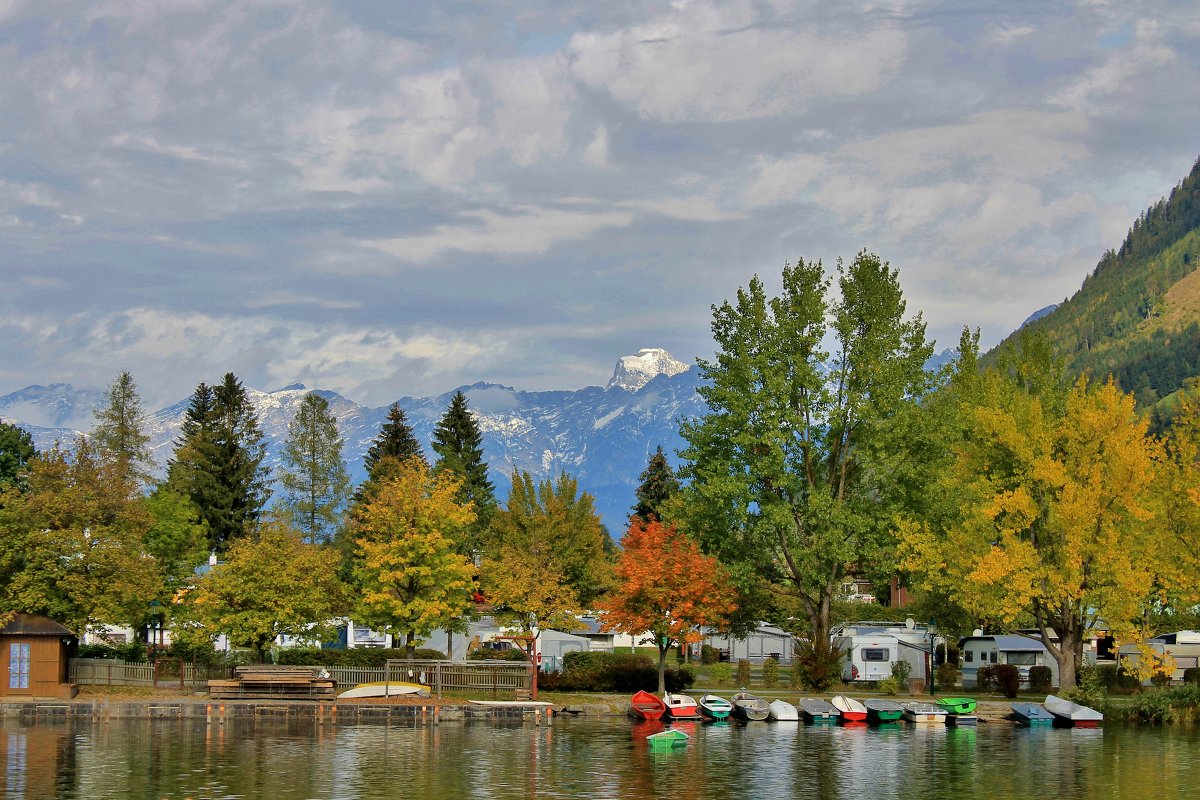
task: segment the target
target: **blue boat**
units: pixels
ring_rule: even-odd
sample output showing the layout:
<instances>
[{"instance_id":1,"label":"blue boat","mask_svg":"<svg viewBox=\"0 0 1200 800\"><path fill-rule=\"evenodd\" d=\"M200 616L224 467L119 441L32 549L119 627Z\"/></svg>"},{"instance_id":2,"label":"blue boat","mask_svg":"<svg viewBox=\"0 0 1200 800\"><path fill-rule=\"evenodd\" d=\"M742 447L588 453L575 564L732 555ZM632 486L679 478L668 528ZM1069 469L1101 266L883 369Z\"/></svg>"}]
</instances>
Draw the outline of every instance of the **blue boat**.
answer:
<instances>
[{"instance_id":1,"label":"blue boat","mask_svg":"<svg viewBox=\"0 0 1200 800\"><path fill-rule=\"evenodd\" d=\"M1052 727L1054 720L1054 715L1049 712L1041 705L1034 703L1021 702L1011 704L1012 712L1019 724L1032 727Z\"/></svg>"}]
</instances>

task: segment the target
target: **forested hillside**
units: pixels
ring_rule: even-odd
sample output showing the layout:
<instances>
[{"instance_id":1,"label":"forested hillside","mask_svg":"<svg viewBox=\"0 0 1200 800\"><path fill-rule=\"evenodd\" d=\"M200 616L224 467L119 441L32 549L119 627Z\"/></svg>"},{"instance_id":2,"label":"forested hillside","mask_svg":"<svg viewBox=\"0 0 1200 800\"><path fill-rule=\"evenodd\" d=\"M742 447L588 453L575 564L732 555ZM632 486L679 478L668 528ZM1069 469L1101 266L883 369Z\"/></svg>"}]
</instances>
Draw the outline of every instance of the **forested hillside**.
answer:
<instances>
[{"instance_id":1,"label":"forested hillside","mask_svg":"<svg viewBox=\"0 0 1200 800\"><path fill-rule=\"evenodd\" d=\"M1111 374L1122 388L1135 394L1140 408L1156 407L1156 412L1169 413L1169 403L1159 403L1183 387L1186 381L1200 374L1200 273L1194 273L1200 262L1200 160L1187 177L1166 197L1139 215L1118 251L1108 250L1077 293L1028 327L1045 331L1071 371L1102 378ZM996 347L991 356L1013 342L1015 334Z\"/></svg>"}]
</instances>

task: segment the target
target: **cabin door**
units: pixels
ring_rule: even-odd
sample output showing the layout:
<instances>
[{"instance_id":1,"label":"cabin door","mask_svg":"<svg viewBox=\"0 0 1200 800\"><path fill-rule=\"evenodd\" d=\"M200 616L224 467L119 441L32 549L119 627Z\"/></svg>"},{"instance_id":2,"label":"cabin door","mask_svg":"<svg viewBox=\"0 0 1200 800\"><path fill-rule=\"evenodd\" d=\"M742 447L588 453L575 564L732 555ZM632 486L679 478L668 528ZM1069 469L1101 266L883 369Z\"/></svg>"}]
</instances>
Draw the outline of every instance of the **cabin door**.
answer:
<instances>
[{"instance_id":1,"label":"cabin door","mask_svg":"<svg viewBox=\"0 0 1200 800\"><path fill-rule=\"evenodd\" d=\"M8 663L6 693L10 695L24 695L31 694L30 683L31 651L31 642L14 641L8 643L7 659Z\"/></svg>"}]
</instances>

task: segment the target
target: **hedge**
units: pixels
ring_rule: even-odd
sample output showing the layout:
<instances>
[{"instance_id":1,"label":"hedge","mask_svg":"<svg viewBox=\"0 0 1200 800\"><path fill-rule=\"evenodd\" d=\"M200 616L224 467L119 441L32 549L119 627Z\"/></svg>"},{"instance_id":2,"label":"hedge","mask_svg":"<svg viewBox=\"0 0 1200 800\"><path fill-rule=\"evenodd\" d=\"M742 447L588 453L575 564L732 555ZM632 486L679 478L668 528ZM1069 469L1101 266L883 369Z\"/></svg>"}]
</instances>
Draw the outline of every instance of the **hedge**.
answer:
<instances>
[{"instance_id":1,"label":"hedge","mask_svg":"<svg viewBox=\"0 0 1200 800\"><path fill-rule=\"evenodd\" d=\"M585 691L631 693L639 690L656 691L658 684L657 666L645 655L584 651L565 654L563 670L553 682L556 688L565 691ZM669 668L665 674L666 687L668 691L680 691L694 684L695 674L689 667L683 666L677 669ZM547 685L539 679L541 685Z\"/></svg>"},{"instance_id":2,"label":"hedge","mask_svg":"<svg viewBox=\"0 0 1200 800\"><path fill-rule=\"evenodd\" d=\"M373 668L383 668L387 660L406 660L407 656L405 648L380 649L373 648L337 649L303 648L285 648L276 651L276 663L280 665ZM447 656L441 651L418 648L414 654L415 659L428 660L444 660Z\"/></svg>"}]
</instances>

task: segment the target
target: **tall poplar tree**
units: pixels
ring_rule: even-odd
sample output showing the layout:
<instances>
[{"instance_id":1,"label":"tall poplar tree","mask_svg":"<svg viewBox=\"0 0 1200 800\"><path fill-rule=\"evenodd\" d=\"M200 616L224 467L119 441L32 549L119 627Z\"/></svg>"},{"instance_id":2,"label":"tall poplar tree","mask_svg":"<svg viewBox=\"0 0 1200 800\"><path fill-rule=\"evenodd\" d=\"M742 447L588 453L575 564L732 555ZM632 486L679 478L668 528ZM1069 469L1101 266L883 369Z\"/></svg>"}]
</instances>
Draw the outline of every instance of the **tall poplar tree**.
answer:
<instances>
[{"instance_id":1,"label":"tall poplar tree","mask_svg":"<svg viewBox=\"0 0 1200 800\"><path fill-rule=\"evenodd\" d=\"M95 410L94 414L97 424L90 436L101 456L115 461L121 470L137 481L144 484L151 482L154 463L149 447L150 437L145 431L145 416L141 399L130 371L121 371L108 387L106 406Z\"/></svg>"},{"instance_id":2,"label":"tall poplar tree","mask_svg":"<svg viewBox=\"0 0 1200 800\"><path fill-rule=\"evenodd\" d=\"M472 502L477 520L466 532L465 554L472 555L481 548L483 535L496 508L494 487L488 476L488 466L483 458L482 437L478 425L467 404L467 399L463 392L456 391L446 412L435 428L432 440L432 447L439 457L434 469L435 473L450 471L462 481L458 499L461 503Z\"/></svg>"},{"instance_id":3,"label":"tall poplar tree","mask_svg":"<svg viewBox=\"0 0 1200 800\"><path fill-rule=\"evenodd\" d=\"M310 392L302 401L289 427L283 455L280 479L286 495L280 503L291 526L301 531L309 543L331 543L337 530L342 513L350 497L350 479L342 453L343 442L326 398Z\"/></svg>"},{"instance_id":4,"label":"tall poplar tree","mask_svg":"<svg viewBox=\"0 0 1200 800\"><path fill-rule=\"evenodd\" d=\"M690 480L684 491L685 528L727 564L738 583L750 588L765 580L774 590L797 599L810 620L810 640L821 647L829 642L831 603L849 572L886 579L895 560L894 518L905 494L885 467L906 444L893 428L892 421L925 394L931 381L923 366L932 352L920 314L908 320L896 270L864 250L848 265L838 264L839 301L828 301L829 285L820 262L801 262L783 269L781 295L769 298L758 276L731 301L713 307L712 330L718 349L715 359L698 361L704 381L699 391L711 411L683 424L681 433L688 443L680 475ZM832 355L821 350L828 333L835 349Z\"/></svg>"},{"instance_id":5,"label":"tall poplar tree","mask_svg":"<svg viewBox=\"0 0 1200 800\"><path fill-rule=\"evenodd\" d=\"M653 518L663 522L663 506L678 493L680 486L679 482L668 462L660 444L655 453L651 457L647 466L640 476L640 482L636 492L637 502L633 508L634 515L647 524Z\"/></svg>"},{"instance_id":6,"label":"tall poplar tree","mask_svg":"<svg viewBox=\"0 0 1200 800\"><path fill-rule=\"evenodd\" d=\"M266 446L254 409L242 384L232 373L227 373L220 385L211 388L201 383L193 395L168 473L168 481L189 497L203 516L207 526L211 550L224 553L230 543L251 530L267 500L269 471L264 465Z\"/></svg>"}]
</instances>

